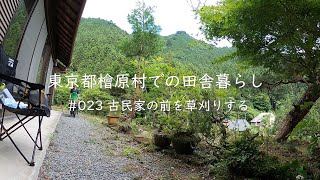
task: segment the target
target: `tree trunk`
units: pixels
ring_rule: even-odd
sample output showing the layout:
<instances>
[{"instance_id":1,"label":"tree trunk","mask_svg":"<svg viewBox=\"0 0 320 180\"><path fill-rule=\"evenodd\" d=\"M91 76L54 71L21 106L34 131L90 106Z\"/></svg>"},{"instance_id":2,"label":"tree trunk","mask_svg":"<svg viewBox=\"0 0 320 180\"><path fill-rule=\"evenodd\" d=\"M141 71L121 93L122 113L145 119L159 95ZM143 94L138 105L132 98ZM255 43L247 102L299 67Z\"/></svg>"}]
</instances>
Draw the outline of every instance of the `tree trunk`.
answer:
<instances>
[{"instance_id":1,"label":"tree trunk","mask_svg":"<svg viewBox=\"0 0 320 180\"><path fill-rule=\"evenodd\" d=\"M132 107L131 105L132 110L129 114L129 116L124 120L127 122L131 122L131 120L135 117L136 113L135 106L136 101L139 94L139 90L140 86L138 82L135 88L135 93L133 97L132 102L131 101ZM138 80L140 79L141 73L140 74L141 69L142 53L143 47L144 46L140 45L140 49L138 62L137 73L138 73L137 76Z\"/></svg>"},{"instance_id":2,"label":"tree trunk","mask_svg":"<svg viewBox=\"0 0 320 180\"><path fill-rule=\"evenodd\" d=\"M273 97L269 95L270 104L273 111L276 111L276 101L272 98Z\"/></svg>"},{"instance_id":3,"label":"tree trunk","mask_svg":"<svg viewBox=\"0 0 320 180\"><path fill-rule=\"evenodd\" d=\"M319 99L320 95L320 85L318 84L312 84L310 85L309 85L304 95L303 96L296 105L293 105L294 107L286 116L283 122L282 126L278 131L276 138L277 141L280 142L286 141L289 135L300 121L304 120L303 119L308 113L316 101Z\"/></svg>"}]
</instances>

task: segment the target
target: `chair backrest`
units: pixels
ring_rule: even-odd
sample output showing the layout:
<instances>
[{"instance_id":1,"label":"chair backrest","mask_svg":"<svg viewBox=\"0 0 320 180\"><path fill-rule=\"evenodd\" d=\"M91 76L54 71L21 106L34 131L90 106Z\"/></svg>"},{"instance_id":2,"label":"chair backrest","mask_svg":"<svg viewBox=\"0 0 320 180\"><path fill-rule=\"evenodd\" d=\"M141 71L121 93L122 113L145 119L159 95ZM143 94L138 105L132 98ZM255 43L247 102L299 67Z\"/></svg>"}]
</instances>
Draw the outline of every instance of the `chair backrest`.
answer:
<instances>
[{"instance_id":1,"label":"chair backrest","mask_svg":"<svg viewBox=\"0 0 320 180\"><path fill-rule=\"evenodd\" d=\"M25 101L32 106L28 108L34 108L32 107L43 109L48 117L50 116L50 110L49 108L47 99L43 92L45 86L41 84L37 84L29 82L19 79L5 75L0 72L0 79L2 79L8 82L12 83L13 88L13 92L12 94L14 98L16 98L15 94L20 98L16 99L18 101ZM16 89L16 93L15 93L15 89Z\"/></svg>"},{"instance_id":2,"label":"chair backrest","mask_svg":"<svg viewBox=\"0 0 320 180\"><path fill-rule=\"evenodd\" d=\"M39 91L37 90L31 90L29 94L29 99L30 103L34 106L39 106L39 102L40 104L40 105L44 106L48 106L48 103L47 98L43 92L41 90L40 99L39 101Z\"/></svg>"},{"instance_id":3,"label":"chair backrest","mask_svg":"<svg viewBox=\"0 0 320 180\"><path fill-rule=\"evenodd\" d=\"M43 109L46 113L49 118L50 115L50 111L48 103L48 100L46 96L43 91L40 91L40 97L39 94L39 90L30 90L29 95L29 101L32 105L33 106L39 107Z\"/></svg>"}]
</instances>

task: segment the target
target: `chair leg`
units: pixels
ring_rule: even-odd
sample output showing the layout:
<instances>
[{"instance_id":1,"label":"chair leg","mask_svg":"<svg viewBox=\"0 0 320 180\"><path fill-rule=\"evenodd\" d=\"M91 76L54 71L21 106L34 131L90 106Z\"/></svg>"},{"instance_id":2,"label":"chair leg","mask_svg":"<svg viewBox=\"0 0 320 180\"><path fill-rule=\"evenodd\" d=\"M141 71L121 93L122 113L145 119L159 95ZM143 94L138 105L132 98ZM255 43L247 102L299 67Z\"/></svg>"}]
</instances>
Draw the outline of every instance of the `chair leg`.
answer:
<instances>
[{"instance_id":1,"label":"chair leg","mask_svg":"<svg viewBox=\"0 0 320 180\"><path fill-rule=\"evenodd\" d=\"M42 139L41 126L43 118L43 116L41 116L41 119L39 116L39 135L40 145L38 147L39 150L42 150L43 148L42 143Z\"/></svg>"},{"instance_id":2,"label":"chair leg","mask_svg":"<svg viewBox=\"0 0 320 180\"><path fill-rule=\"evenodd\" d=\"M32 117L27 120L27 117L25 117L13 125L9 128L7 130L9 134L11 134L17 130L25 124L31 121L34 117ZM3 134L2 139L4 139L8 136L4 133L1 133ZM30 138L34 141L32 137ZM22 125L19 125L20 124Z\"/></svg>"},{"instance_id":3,"label":"chair leg","mask_svg":"<svg viewBox=\"0 0 320 180\"><path fill-rule=\"evenodd\" d=\"M2 108L2 117L0 123L0 141L4 140L3 139L2 137L3 135L3 123L5 111L5 108Z\"/></svg>"},{"instance_id":4,"label":"chair leg","mask_svg":"<svg viewBox=\"0 0 320 180\"><path fill-rule=\"evenodd\" d=\"M28 135L35 144L36 142L31 135L24 125L29 121L25 122L23 122L25 118L21 119L20 119L18 115L16 113L16 118L17 116L18 120L21 124L22 125L18 127L21 127L22 126ZM40 149L38 150L42 149L42 142L39 146L37 143L37 147Z\"/></svg>"},{"instance_id":5,"label":"chair leg","mask_svg":"<svg viewBox=\"0 0 320 180\"><path fill-rule=\"evenodd\" d=\"M27 120L27 122L22 122L27 119L26 118L20 119L17 115L18 119L19 122L15 124L14 126L18 126L18 127L14 129L15 128L10 127L9 129L6 129L3 124L3 116L0 122L1 127L0 131L2 132L0 137L1 137L3 136L4 138L8 137L16 149L17 149L19 153L23 158L30 166L34 166L35 164L34 160L35 152L36 148L38 147L41 151L43 147L42 146L41 128L42 120L43 120L43 116L38 116L39 123L38 128L35 139L33 139L29 132L27 130L24 125L31 120L34 118ZM11 137L11 133L18 129L22 126L24 128L33 142L34 143L32 155L31 157L31 161L29 161ZM22 125L19 126L18 125L20 121L20 123ZM38 141L39 141L39 145L38 146Z\"/></svg>"},{"instance_id":6,"label":"chair leg","mask_svg":"<svg viewBox=\"0 0 320 180\"><path fill-rule=\"evenodd\" d=\"M34 166L34 161L33 163L29 161L28 160L25 156L21 151L14 141L13 140L8 132L5 127L3 127L3 131L5 132L7 136L18 151L20 154L24 159L30 166Z\"/></svg>"},{"instance_id":7,"label":"chair leg","mask_svg":"<svg viewBox=\"0 0 320 180\"><path fill-rule=\"evenodd\" d=\"M40 148L38 148L42 150L42 146L41 133L41 127L43 116L38 116L39 118L39 124L37 134L36 136L33 150L32 157L30 164L30 166L34 166L34 161L35 151L37 146L38 138L39 138L40 142ZM40 136L40 139L39 137Z\"/></svg>"}]
</instances>

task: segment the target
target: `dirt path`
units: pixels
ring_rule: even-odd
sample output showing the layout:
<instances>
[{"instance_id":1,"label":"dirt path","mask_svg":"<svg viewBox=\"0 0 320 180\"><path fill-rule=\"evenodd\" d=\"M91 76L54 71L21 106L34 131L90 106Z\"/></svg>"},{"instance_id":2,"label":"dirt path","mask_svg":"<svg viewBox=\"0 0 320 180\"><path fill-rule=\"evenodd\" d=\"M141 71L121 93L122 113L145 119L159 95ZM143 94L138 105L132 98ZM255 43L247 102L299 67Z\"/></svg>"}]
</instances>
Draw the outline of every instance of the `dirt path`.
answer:
<instances>
[{"instance_id":1,"label":"dirt path","mask_svg":"<svg viewBox=\"0 0 320 180\"><path fill-rule=\"evenodd\" d=\"M81 117L72 118L67 115L62 115L49 147L39 175L39 179L118 179L208 179L206 170L198 166L191 165L188 161L188 156L183 157L186 161L181 160L170 150L158 152L154 151L150 147L139 144L133 140L131 136L119 133L104 125L97 125L90 123Z\"/></svg>"}]
</instances>

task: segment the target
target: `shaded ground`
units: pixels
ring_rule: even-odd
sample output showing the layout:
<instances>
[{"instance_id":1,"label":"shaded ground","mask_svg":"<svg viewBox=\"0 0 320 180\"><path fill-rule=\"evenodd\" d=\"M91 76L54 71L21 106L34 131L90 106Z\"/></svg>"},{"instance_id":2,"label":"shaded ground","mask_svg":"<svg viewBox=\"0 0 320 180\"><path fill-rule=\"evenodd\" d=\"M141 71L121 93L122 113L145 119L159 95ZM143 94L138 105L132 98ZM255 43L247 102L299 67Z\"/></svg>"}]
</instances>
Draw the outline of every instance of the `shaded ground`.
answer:
<instances>
[{"instance_id":1,"label":"shaded ground","mask_svg":"<svg viewBox=\"0 0 320 180\"><path fill-rule=\"evenodd\" d=\"M158 152L153 150L153 147L139 144L133 140L131 136L119 133L101 124L94 124L89 122L81 117L72 118L67 115L62 115L61 118L49 147L39 175L39 179L208 179L207 170L198 166L192 165L188 156L178 157L170 150Z\"/></svg>"}]
</instances>

